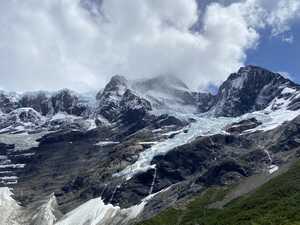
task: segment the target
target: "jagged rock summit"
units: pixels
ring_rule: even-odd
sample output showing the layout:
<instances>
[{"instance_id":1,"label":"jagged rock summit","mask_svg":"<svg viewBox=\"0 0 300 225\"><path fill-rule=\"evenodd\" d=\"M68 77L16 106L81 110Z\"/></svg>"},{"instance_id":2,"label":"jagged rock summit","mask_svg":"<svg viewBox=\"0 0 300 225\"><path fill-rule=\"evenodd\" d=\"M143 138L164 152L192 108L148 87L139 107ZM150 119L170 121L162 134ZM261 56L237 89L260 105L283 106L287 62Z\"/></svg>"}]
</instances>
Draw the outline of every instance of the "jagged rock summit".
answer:
<instances>
[{"instance_id":1,"label":"jagged rock summit","mask_svg":"<svg viewBox=\"0 0 300 225\"><path fill-rule=\"evenodd\" d=\"M267 107L270 103L273 100L277 97L281 97L282 92L285 88L286 91L291 90L295 92L299 91L299 87L300 86L278 74L256 66L250 66L240 68L238 72L231 74L225 82L220 86L216 103L214 106L214 111L216 115L225 116L239 116L246 113L261 110ZM298 100L298 95L288 107L292 109L295 108L295 105Z\"/></svg>"}]
</instances>

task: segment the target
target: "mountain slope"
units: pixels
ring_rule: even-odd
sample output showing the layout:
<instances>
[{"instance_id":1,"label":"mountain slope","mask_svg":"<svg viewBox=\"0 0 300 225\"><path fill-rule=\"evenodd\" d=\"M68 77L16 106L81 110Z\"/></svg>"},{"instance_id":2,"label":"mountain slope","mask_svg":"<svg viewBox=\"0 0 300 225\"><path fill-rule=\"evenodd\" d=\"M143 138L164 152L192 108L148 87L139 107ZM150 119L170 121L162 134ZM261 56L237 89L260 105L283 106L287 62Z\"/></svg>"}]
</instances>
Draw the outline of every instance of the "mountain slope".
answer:
<instances>
[{"instance_id":1,"label":"mountain slope","mask_svg":"<svg viewBox=\"0 0 300 225\"><path fill-rule=\"evenodd\" d=\"M180 208L172 208L165 211L150 220L138 224L141 225L172 225L176 224L187 225L194 225L198 224L209 225L236 225L269 224L294 225L299 224L300 218L299 214L300 190L300 160L296 164L285 173L273 179L252 193L249 194L231 202L222 209L214 209L208 208L210 204L221 199L225 196L228 189L221 188L213 189L193 200L184 207Z\"/></svg>"}]
</instances>

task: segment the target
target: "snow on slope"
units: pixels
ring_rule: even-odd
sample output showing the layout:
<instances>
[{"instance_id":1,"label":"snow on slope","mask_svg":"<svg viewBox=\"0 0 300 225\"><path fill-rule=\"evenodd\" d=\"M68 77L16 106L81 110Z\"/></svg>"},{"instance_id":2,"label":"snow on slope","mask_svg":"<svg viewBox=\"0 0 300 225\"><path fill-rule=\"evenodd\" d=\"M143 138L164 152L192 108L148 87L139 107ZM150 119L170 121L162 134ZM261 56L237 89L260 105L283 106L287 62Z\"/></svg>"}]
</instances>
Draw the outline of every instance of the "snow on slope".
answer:
<instances>
[{"instance_id":1,"label":"snow on slope","mask_svg":"<svg viewBox=\"0 0 300 225\"><path fill-rule=\"evenodd\" d=\"M128 208L121 209L120 207L109 204L106 205L101 198L101 197L89 200L89 201L81 205L80 206L64 216L64 217L54 225L119 225L126 224L130 221L134 219L143 211L144 207L147 203L149 201L156 195L168 189L166 189L159 192L150 195L143 199L140 204L135 205Z\"/></svg>"},{"instance_id":2,"label":"snow on slope","mask_svg":"<svg viewBox=\"0 0 300 225\"><path fill-rule=\"evenodd\" d=\"M59 220L56 214L57 203L54 195L51 195L49 199L36 209L22 207L12 198L13 194L8 187L0 188L0 224L3 225L119 225L126 224L136 218L143 211L146 204L156 195L169 189L169 187L154 194L151 194L145 198L138 204L127 208L121 209L120 207L109 204L106 205L102 200L101 197L89 200L89 201L81 205L72 211L68 213Z\"/></svg>"},{"instance_id":3,"label":"snow on slope","mask_svg":"<svg viewBox=\"0 0 300 225\"><path fill-rule=\"evenodd\" d=\"M12 198L13 194L8 187L0 188L0 224L3 225L54 225L57 220L54 214L54 212L56 205L56 200L53 194L46 203L39 207L38 207L33 216L31 209L22 207ZM67 225L73 225L71 223Z\"/></svg>"},{"instance_id":4,"label":"snow on slope","mask_svg":"<svg viewBox=\"0 0 300 225\"><path fill-rule=\"evenodd\" d=\"M0 220L1 225L21 225L15 219L21 209L21 208L16 201L12 198L13 194L10 190L9 188L5 187L4 188L0 188Z\"/></svg>"},{"instance_id":5,"label":"snow on slope","mask_svg":"<svg viewBox=\"0 0 300 225\"><path fill-rule=\"evenodd\" d=\"M285 122L290 121L294 119L299 115L300 115L300 109L296 110L290 110L288 109L291 102L300 95L300 92L288 87L287 87L283 89L281 93L283 96L281 96L274 98L267 108L263 110L250 113L241 116L241 119L251 118L255 117L258 120L262 122L263 123L259 126L255 128L248 131L248 132L252 132L260 130L262 131L266 131L271 130L279 126ZM287 97L285 97L284 96L284 95L289 94L291 95Z\"/></svg>"},{"instance_id":6,"label":"snow on slope","mask_svg":"<svg viewBox=\"0 0 300 225\"><path fill-rule=\"evenodd\" d=\"M57 220L56 216L54 215L55 213L55 208L57 207L57 203L56 198L53 193L47 202L44 203L37 211L37 213L35 213L32 219L34 220L34 224L37 225L54 225Z\"/></svg>"}]
</instances>

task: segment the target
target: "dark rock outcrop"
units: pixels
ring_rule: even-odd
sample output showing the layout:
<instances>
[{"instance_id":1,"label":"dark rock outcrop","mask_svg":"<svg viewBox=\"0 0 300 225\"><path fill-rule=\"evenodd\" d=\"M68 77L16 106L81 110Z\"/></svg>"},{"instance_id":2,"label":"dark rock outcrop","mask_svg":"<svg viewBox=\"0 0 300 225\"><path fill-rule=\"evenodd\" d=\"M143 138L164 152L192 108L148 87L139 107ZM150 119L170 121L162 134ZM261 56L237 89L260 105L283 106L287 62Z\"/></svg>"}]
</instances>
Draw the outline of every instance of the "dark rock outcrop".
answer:
<instances>
[{"instance_id":1,"label":"dark rock outcrop","mask_svg":"<svg viewBox=\"0 0 300 225\"><path fill-rule=\"evenodd\" d=\"M250 118L250 119L239 121L241 122L234 123L226 127L226 131L230 133L240 133L247 130L255 128L260 125L263 124L254 118Z\"/></svg>"},{"instance_id":2,"label":"dark rock outcrop","mask_svg":"<svg viewBox=\"0 0 300 225\"><path fill-rule=\"evenodd\" d=\"M193 93L199 112L201 113L209 111L214 105L216 102L216 96L211 94L212 93L207 93L195 92Z\"/></svg>"},{"instance_id":3,"label":"dark rock outcrop","mask_svg":"<svg viewBox=\"0 0 300 225\"><path fill-rule=\"evenodd\" d=\"M17 97L17 95L13 93L9 93L2 91L0 91L0 114L1 112L6 113L8 113L20 107Z\"/></svg>"},{"instance_id":4,"label":"dark rock outcrop","mask_svg":"<svg viewBox=\"0 0 300 225\"><path fill-rule=\"evenodd\" d=\"M64 89L52 94L45 92L41 91L37 92L26 93L20 98L19 104L23 107L29 107L34 109L40 113L45 116L48 115L53 115L59 112L69 113L70 115L83 116L89 113L89 107L88 103L82 100L79 94L77 94L68 89Z\"/></svg>"},{"instance_id":5,"label":"dark rock outcrop","mask_svg":"<svg viewBox=\"0 0 300 225\"><path fill-rule=\"evenodd\" d=\"M51 112L51 104L49 100L50 96L45 92L41 91L38 92L26 93L21 97L20 101L20 105L23 107L28 107L32 108L38 112L45 116Z\"/></svg>"},{"instance_id":6,"label":"dark rock outcrop","mask_svg":"<svg viewBox=\"0 0 300 225\"><path fill-rule=\"evenodd\" d=\"M109 83L105 86L104 90L98 93L97 96L97 106L96 113L101 115L109 121L113 121L117 119L119 117L120 113L120 103L127 89L127 81L124 77L116 75L116 76L112 77Z\"/></svg>"},{"instance_id":7,"label":"dark rock outcrop","mask_svg":"<svg viewBox=\"0 0 300 225\"><path fill-rule=\"evenodd\" d=\"M85 104L81 103L79 97L74 93L67 89L65 89L58 92L52 96L50 100L52 105L53 112L54 114L60 112L65 112L71 115L81 116L88 110L88 106Z\"/></svg>"},{"instance_id":8,"label":"dark rock outcrop","mask_svg":"<svg viewBox=\"0 0 300 225\"><path fill-rule=\"evenodd\" d=\"M114 76L109 83L108 83L103 91L98 93L97 98L98 102L97 113L101 115L111 122L114 122L120 119L125 123L131 123L140 121L152 108L150 102L137 95L131 90L128 87L127 81L124 77L120 76Z\"/></svg>"},{"instance_id":9,"label":"dark rock outcrop","mask_svg":"<svg viewBox=\"0 0 300 225\"><path fill-rule=\"evenodd\" d=\"M132 91L128 90L124 93L124 95L120 103L120 117L123 122L128 123L132 123L140 120L146 116L147 112L152 110L151 104L147 100L143 99L132 93Z\"/></svg>"},{"instance_id":10,"label":"dark rock outcrop","mask_svg":"<svg viewBox=\"0 0 300 225\"><path fill-rule=\"evenodd\" d=\"M299 90L298 85L278 74L262 68L254 66L247 66L243 67L236 73L231 74L227 80L221 85L217 97L217 101L213 108L214 108L215 114L219 116L239 116L243 114L263 109L267 107L274 98L280 96L282 91L286 87L292 87Z\"/></svg>"},{"instance_id":11,"label":"dark rock outcrop","mask_svg":"<svg viewBox=\"0 0 300 225\"><path fill-rule=\"evenodd\" d=\"M37 126L42 125L43 121L42 117L38 112L31 108L19 108L13 111L12 111L8 114L1 120L0 121L0 128L2 129L7 127L11 127L12 131L15 127L21 126L31 128L33 128Z\"/></svg>"}]
</instances>

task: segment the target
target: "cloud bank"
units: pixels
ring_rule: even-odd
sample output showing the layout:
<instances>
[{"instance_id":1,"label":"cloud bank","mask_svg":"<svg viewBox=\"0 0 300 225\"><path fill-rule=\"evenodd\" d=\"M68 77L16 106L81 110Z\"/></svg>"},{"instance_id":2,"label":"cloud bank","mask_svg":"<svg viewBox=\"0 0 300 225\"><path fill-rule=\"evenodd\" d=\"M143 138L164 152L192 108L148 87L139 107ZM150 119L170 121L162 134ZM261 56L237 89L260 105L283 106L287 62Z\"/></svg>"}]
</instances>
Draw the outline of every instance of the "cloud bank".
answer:
<instances>
[{"instance_id":1,"label":"cloud bank","mask_svg":"<svg viewBox=\"0 0 300 225\"><path fill-rule=\"evenodd\" d=\"M212 1L180 0L76 0L12 0L10 1L0 1L0 86L9 90L25 91L42 89L55 90L66 87L80 91L87 91L91 89L100 89L112 75L121 74L132 79L167 74L176 76L184 80L193 88L204 87L211 84L217 85L245 62L247 50L255 47L259 42L260 30L269 27L272 31L273 36L279 35L289 30L290 25L300 17L300 0L274 0L271 5L269 0ZM199 30L192 29L198 24L202 24Z\"/></svg>"}]
</instances>

